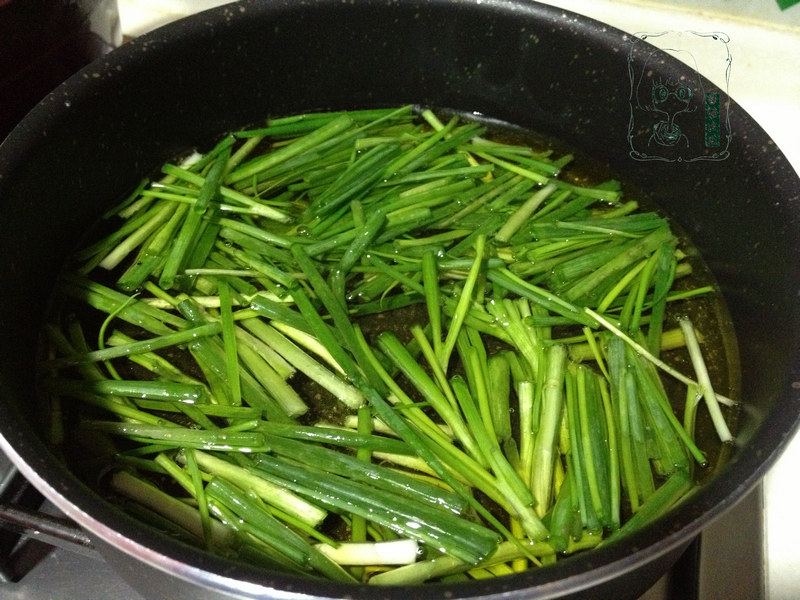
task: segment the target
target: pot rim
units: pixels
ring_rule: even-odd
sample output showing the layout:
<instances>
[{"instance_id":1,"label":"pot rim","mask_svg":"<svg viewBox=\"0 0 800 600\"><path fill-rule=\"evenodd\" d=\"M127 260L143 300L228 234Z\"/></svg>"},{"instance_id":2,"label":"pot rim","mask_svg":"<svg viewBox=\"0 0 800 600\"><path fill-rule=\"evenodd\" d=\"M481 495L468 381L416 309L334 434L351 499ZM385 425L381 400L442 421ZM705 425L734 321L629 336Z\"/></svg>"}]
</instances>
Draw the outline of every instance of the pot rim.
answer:
<instances>
[{"instance_id":1,"label":"pot rim","mask_svg":"<svg viewBox=\"0 0 800 600\"><path fill-rule=\"evenodd\" d=\"M0 405L0 446L21 471L50 501L94 536L160 570L206 587L255 596L269 594L287 598L312 596L323 597L403 598L420 586L380 588L374 586L324 583L289 576L268 574L272 582L264 583L264 571L185 547L144 527L103 500L65 469L38 439L29 439L32 430L21 416ZM776 399L774 408L794 417L765 421L748 442L745 448L758 448L757 452L739 452L715 477L696 492L693 497L638 532L598 550L566 559L544 570L532 569L523 573L490 581L475 581L465 584L428 584L430 590L440 592L443 596L488 597L502 592L509 598L524 597L530 587L535 586L542 598L554 598L594 586L621 573L632 571L688 541L706 525L745 496L775 462L800 424L800 399L787 396ZM228 4L173 23L148 34L84 69L64 83L54 94L62 93L77 104L89 94L85 85L87 75L136 60L145 47L155 53L164 39L195 35L218 20L230 18L232 8ZM484 2L498 9L532 13L541 18L553 19L565 13L588 28L607 32L617 30L589 18L555 7L517 0ZM26 158L29 146L38 142L17 129L0 148L0 169L12 169ZM25 122L25 127L32 130L49 122L52 107L34 109ZM795 361L786 381L800 381L800 361ZM264 10L281 10L279 2ZM449 4L444 0L434 0L426 4ZM315 4L334 4L333 0L322 0ZM368 1L375 6L384 3Z\"/></svg>"}]
</instances>

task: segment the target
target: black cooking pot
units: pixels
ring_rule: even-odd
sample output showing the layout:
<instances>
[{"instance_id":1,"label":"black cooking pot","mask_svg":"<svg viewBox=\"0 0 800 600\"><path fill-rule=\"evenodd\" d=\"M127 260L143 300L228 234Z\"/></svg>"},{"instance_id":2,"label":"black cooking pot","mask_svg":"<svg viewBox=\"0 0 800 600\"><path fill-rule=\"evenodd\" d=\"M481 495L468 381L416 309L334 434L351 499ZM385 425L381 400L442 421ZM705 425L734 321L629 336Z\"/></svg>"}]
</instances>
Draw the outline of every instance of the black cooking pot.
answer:
<instances>
[{"instance_id":1,"label":"black cooking pot","mask_svg":"<svg viewBox=\"0 0 800 600\"><path fill-rule=\"evenodd\" d=\"M0 424L3 449L45 495L91 533L102 552L134 586L153 598L407 598L411 597L632 598L647 590L702 528L745 495L772 464L796 426L800 412L799 369L800 184L785 158L751 118L707 81L698 80L729 118L717 121L721 140L713 152L701 151L695 156L675 154L667 131L652 122L628 128L642 114L628 77L636 74L673 82L697 78L691 69L663 54L631 51L632 39L617 30L561 10L522 1L291 1L242 2L197 15L137 39L80 72L48 96L11 135L0 150ZM638 533L597 550L518 575L460 585L380 589L324 583L261 571L189 548L131 519L95 494L60 463L42 441L33 407L37 333L53 282L65 256L100 214L164 161L223 132L273 116L312 110L396 105L414 103L477 113L555 136L598 159L666 210L690 235L720 281L741 346L743 408L733 457L691 499ZM638 143L646 133L662 135L654 152Z\"/></svg>"}]
</instances>

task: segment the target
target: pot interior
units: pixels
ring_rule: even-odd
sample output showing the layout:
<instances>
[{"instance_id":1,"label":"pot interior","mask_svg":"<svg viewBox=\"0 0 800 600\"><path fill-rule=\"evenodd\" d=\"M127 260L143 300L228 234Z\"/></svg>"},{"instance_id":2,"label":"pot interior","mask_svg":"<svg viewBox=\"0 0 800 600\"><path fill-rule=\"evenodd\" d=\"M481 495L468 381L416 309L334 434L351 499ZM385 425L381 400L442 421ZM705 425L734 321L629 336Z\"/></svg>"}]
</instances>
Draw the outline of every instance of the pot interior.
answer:
<instances>
[{"instance_id":1,"label":"pot interior","mask_svg":"<svg viewBox=\"0 0 800 600\"><path fill-rule=\"evenodd\" d=\"M591 554L500 581L442 590L442 594L473 596L537 589L543 597L563 597L635 569L648 560L637 550L647 547L653 558L670 553L748 491L769 466L796 425L800 406L798 369L800 253L799 180L779 150L745 112L705 80L706 89L718 91L728 109L731 135L727 159L691 161L635 161L628 138L632 102L629 67L642 68L644 60L630 55L631 37L590 20L529 2L450 3L443 2L286 3L242 3L198 15L143 36L88 67L53 92L19 126L0 149L0 281L4 282L0 303L0 394L0 428L8 446L72 515L88 515L82 523L108 542L113 529L132 542L130 554L141 546L190 566L180 577L191 578L204 571L216 574L203 585L227 587L238 578L259 583L253 596L273 587L310 595L374 597L374 591L345 589L274 577L188 549L138 525L101 500L65 470L40 439L32 409L38 331L61 262L103 212L163 162L222 133L266 118L310 111L417 104L483 115L561 139L602 163L660 207L689 234L721 285L740 344L742 411L734 456L693 498L642 532ZM666 54L652 64L653 73L668 79L695 74ZM389 589L384 596L399 597L409 592Z\"/></svg>"}]
</instances>

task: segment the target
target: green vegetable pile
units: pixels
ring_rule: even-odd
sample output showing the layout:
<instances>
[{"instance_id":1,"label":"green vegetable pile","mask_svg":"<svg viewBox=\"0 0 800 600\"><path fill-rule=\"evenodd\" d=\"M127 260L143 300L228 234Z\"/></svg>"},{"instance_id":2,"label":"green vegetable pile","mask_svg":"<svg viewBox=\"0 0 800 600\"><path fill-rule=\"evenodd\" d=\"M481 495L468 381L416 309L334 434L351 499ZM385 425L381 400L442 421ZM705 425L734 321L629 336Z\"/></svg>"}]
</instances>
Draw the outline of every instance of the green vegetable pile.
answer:
<instances>
[{"instance_id":1,"label":"green vegetable pile","mask_svg":"<svg viewBox=\"0 0 800 600\"><path fill-rule=\"evenodd\" d=\"M54 314L45 331L47 355L42 362L41 393L49 404L51 441L106 475L110 493L135 515L209 550L277 570L352 582L400 584L497 576L539 566L639 528L680 500L694 485L693 468L707 459L694 440L695 416L703 399L722 442L732 439L722 413L732 402L714 391L700 348L702 338L687 317L671 328L664 316L673 301L714 293L710 286L676 289L673 283L692 271L666 219L625 199L615 180L588 187L558 176L573 157L485 138L486 127L456 116L442 122L432 111L403 108L313 114L270 120L266 127L228 135L209 151L165 166L159 180L147 180L104 218L105 236L74 255L58 287ZM659 357L676 346L687 350L694 373L688 377ZM686 400L678 419L665 389L666 378L685 384Z\"/></svg>"}]
</instances>

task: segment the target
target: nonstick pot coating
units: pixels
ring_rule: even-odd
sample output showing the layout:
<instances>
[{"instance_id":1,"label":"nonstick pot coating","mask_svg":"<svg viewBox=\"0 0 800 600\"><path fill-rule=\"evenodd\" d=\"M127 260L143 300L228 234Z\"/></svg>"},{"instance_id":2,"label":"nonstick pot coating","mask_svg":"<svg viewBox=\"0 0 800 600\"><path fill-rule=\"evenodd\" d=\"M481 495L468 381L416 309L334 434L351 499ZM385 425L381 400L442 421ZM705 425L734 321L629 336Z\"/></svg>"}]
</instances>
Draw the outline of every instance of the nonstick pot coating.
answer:
<instances>
[{"instance_id":1,"label":"nonstick pot coating","mask_svg":"<svg viewBox=\"0 0 800 600\"><path fill-rule=\"evenodd\" d=\"M630 105L628 50L632 40L620 31L559 9L522 1L444 2L378 1L241 2L196 15L134 40L80 72L46 98L0 147L0 426L3 447L39 489L96 537L98 546L126 578L152 597L406 598L410 596L540 598L635 598L665 571L700 528L746 495L776 458L798 421L798 281L800 238L797 176L766 134L731 100L729 157L722 161L666 162L633 160L627 139ZM132 520L96 495L70 473L43 443L33 407L37 333L61 262L100 214L163 162L226 131L265 119L304 111L398 105L407 103L478 113L557 137L599 160L666 210L691 236L717 277L728 303L740 343L743 408L736 450L730 462L687 502L641 532L593 552L515 576L461 585L381 589L338 585L271 574L190 549ZM668 78L692 72L666 55L651 68Z\"/></svg>"}]
</instances>

